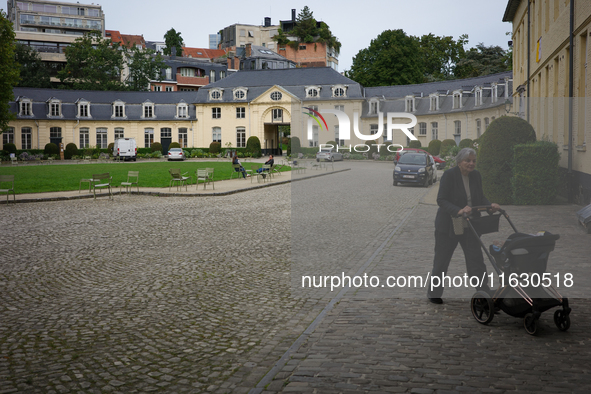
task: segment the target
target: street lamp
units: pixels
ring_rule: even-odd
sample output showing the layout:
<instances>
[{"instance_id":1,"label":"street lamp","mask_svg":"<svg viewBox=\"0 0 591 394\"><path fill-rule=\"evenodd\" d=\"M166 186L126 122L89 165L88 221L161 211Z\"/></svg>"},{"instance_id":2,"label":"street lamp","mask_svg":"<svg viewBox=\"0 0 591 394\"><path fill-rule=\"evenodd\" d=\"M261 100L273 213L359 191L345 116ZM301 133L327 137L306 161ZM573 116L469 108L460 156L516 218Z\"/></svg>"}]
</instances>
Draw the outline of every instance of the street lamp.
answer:
<instances>
[{"instance_id":1,"label":"street lamp","mask_svg":"<svg viewBox=\"0 0 591 394\"><path fill-rule=\"evenodd\" d=\"M518 116L520 116L520 113L518 112L511 112L511 109L513 104L511 100L507 99L506 100L504 104L505 104L505 110L507 115L510 114Z\"/></svg>"}]
</instances>

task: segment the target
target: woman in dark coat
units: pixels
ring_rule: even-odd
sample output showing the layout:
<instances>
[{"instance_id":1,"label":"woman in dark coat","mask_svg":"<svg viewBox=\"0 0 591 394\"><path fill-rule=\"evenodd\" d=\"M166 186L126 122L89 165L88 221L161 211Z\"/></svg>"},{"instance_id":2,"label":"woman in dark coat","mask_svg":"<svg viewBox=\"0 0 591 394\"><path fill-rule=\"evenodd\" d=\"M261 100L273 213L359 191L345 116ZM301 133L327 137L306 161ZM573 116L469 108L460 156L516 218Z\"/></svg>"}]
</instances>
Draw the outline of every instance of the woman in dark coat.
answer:
<instances>
[{"instance_id":1,"label":"woman in dark coat","mask_svg":"<svg viewBox=\"0 0 591 394\"><path fill-rule=\"evenodd\" d=\"M475 169L476 157L476 152L469 148L463 148L456 157L456 166L446 171L441 178L437 200L439 207L435 221L435 254L431 276L441 278L446 274L450 262L458 243L460 243L465 256L468 277L476 276L481 279L486 272L486 267L484 263L480 242L473 232L466 229L462 235L455 235L452 222L452 217L462 217L464 213L470 214L473 206L491 205L493 212L499 210L500 206L495 203L491 203L483 194L481 174ZM429 286L428 297L431 302L438 304L442 303L443 286ZM482 286L482 290L488 290L486 283ZM437 280L431 284L438 285Z\"/></svg>"}]
</instances>

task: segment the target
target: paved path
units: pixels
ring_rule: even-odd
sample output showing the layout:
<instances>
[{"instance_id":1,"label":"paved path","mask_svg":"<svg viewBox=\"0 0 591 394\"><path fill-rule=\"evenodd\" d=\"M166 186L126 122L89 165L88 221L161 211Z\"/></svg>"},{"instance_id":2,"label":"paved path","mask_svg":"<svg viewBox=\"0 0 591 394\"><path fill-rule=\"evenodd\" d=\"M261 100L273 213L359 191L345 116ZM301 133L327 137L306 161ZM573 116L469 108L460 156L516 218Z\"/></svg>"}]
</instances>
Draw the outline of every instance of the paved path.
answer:
<instances>
[{"instance_id":1,"label":"paved path","mask_svg":"<svg viewBox=\"0 0 591 394\"><path fill-rule=\"evenodd\" d=\"M565 334L555 329L550 312L543 316L540 336L532 337L525 334L520 320L501 314L487 327L474 322L465 300L450 298L441 306L430 305L422 296L376 289L351 289L343 294L324 288L301 290L296 277L310 267L319 267L327 274L342 272L387 276L393 266L401 272L430 268L435 187L391 187L391 166L385 163L336 163L335 170L351 167L349 171L232 194L193 198L159 198L141 195L118 196L114 199L54 201L0 206L0 224L4 241L0 264L0 393L141 392L183 393L314 392L499 392L512 391L588 392L591 367L588 298L573 300L572 328ZM529 228L555 230L563 236L551 256L553 266L568 263L575 267L587 265L591 242L574 221L575 206L507 208L515 222ZM459 250L451 264L459 270L463 264ZM320 245L325 249L314 260L307 262Z\"/></svg>"}]
</instances>

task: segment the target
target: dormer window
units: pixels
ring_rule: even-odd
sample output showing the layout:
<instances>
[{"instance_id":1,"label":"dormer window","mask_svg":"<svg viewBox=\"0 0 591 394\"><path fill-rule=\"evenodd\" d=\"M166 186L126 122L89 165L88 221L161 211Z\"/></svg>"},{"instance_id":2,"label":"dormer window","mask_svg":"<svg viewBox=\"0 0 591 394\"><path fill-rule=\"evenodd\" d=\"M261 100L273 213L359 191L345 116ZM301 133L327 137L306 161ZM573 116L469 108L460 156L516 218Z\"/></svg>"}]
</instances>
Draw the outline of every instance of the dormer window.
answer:
<instances>
[{"instance_id":1,"label":"dormer window","mask_svg":"<svg viewBox=\"0 0 591 394\"><path fill-rule=\"evenodd\" d=\"M475 106L481 106L483 102L482 93L482 88L478 87L475 90Z\"/></svg>"},{"instance_id":2,"label":"dormer window","mask_svg":"<svg viewBox=\"0 0 591 394\"><path fill-rule=\"evenodd\" d=\"M405 111L408 112L414 112L415 110L415 97L413 96L406 96L405 99Z\"/></svg>"},{"instance_id":3,"label":"dormer window","mask_svg":"<svg viewBox=\"0 0 591 394\"><path fill-rule=\"evenodd\" d=\"M491 86L491 93L492 101L493 103L497 102L498 98L498 84L496 83L492 83Z\"/></svg>"},{"instance_id":4,"label":"dormer window","mask_svg":"<svg viewBox=\"0 0 591 394\"><path fill-rule=\"evenodd\" d=\"M345 85L338 85L332 87L332 97L336 97L340 98L342 97L346 97L347 93L347 86Z\"/></svg>"},{"instance_id":5,"label":"dormer window","mask_svg":"<svg viewBox=\"0 0 591 394\"><path fill-rule=\"evenodd\" d=\"M32 103L30 99L26 98L23 98L19 100L19 116L31 116L33 115L32 110Z\"/></svg>"},{"instance_id":6,"label":"dormer window","mask_svg":"<svg viewBox=\"0 0 591 394\"><path fill-rule=\"evenodd\" d=\"M83 99L77 101L77 118L87 118L91 117L90 114L90 103L87 101Z\"/></svg>"},{"instance_id":7,"label":"dormer window","mask_svg":"<svg viewBox=\"0 0 591 394\"><path fill-rule=\"evenodd\" d=\"M120 100L116 100L112 105L113 110L112 114L112 118L124 118L126 117L125 110L125 103Z\"/></svg>"},{"instance_id":8,"label":"dormer window","mask_svg":"<svg viewBox=\"0 0 591 394\"><path fill-rule=\"evenodd\" d=\"M51 117L61 117L62 113L61 108L61 101L57 99L53 98L48 100L48 116Z\"/></svg>"},{"instance_id":9,"label":"dormer window","mask_svg":"<svg viewBox=\"0 0 591 394\"><path fill-rule=\"evenodd\" d=\"M319 97L321 88L318 86L307 86L305 87L306 93L306 97L309 98L314 98Z\"/></svg>"},{"instance_id":10,"label":"dormer window","mask_svg":"<svg viewBox=\"0 0 591 394\"><path fill-rule=\"evenodd\" d=\"M369 103L369 114L377 114L379 109L379 101L376 99L371 99Z\"/></svg>"},{"instance_id":11,"label":"dormer window","mask_svg":"<svg viewBox=\"0 0 591 394\"><path fill-rule=\"evenodd\" d=\"M247 88L241 88L243 87L234 89L233 93L235 101L236 100L246 100L247 94Z\"/></svg>"},{"instance_id":12,"label":"dormer window","mask_svg":"<svg viewBox=\"0 0 591 394\"><path fill-rule=\"evenodd\" d=\"M182 102L177 105L177 118L188 118L188 105L184 102Z\"/></svg>"},{"instance_id":13,"label":"dormer window","mask_svg":"<svg viewBox=\"0 0 591 394\"><path fill-rule=\"evenodd\" d=\"M211 100L220 100L222 99L223 91L222 89L213 89L209 91L210 99Z\"/></svg>"},{"instance_id":14,"label":"dormer window","mask_svg":"<svg viewBox=\"0 0 591 394\"><path fill-rule=\"evenodd\" d=\"M434 95L430 95L430 111L438 111L439 109L439 95L437 94L432 94Z\"/></svg>"},{"instance_id":15,"label":"dormer window","mask_svg":"<svg viewBox=\"0 0 591 394\"><path fill-rule=\"evenodd\" d=\"M453 109L458 109L462 108L462 92L460 91L454 91L453 96Z\"/></svg>"},{"instance_id":16,"label":"dormer window","mask_svg":"<svg viewBox=\"0 0 591 394\"><path fill-rule=\"evenodd\" d=\"M143 115L142 118L155 118L155 116L154 103L147 101L142 104L142 111Z\"/></svg>"}]
</instances>

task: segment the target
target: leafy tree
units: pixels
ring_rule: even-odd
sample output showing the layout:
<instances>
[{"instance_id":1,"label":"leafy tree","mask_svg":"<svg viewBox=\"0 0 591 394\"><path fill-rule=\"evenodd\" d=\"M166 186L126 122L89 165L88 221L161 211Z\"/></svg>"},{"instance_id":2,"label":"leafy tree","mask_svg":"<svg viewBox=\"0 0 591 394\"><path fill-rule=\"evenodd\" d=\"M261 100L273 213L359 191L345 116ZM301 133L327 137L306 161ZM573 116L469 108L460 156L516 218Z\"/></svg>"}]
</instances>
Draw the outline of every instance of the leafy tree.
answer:
<instances>
[{"instance_id":1,"label":"leafy tree","mask_svg":"<svg viewBox=\"0 0 591 394\"><path fill-rule=\"evenodd\" d=\"M340 52L341 44L337 38L332 33L326 23L322 22L319 25L308 6L305 6L298 15L295 26L292 31L289 32L289 35L295 37L296 41L291 41L282 29L278 29L278 34L272 37L279 45L283 45L290 44L294 49L298 49L300 43L312 43L316 42L325 44L329 47L334 49L338 53Z\"/></svg>"},{"instance_id":2,"label":"leafy tree","mask_svg":"<svg viewBox=\"0 0 591 394\"><path fill-rule=\"evenodd\" d=\"M160 82L162 79L161 70L166 67L161 55L150 49L140 49L135 46L127 49L127 61L129 69L129 75L125 83L129 90L136 91L147 91L150 80L156 79Z\"/></svg>"},{"instance_id":3,"label":"leafy tree","mask_svg":"<svg viewBox=\"0 0 591 394\"><path fill-rule=\"evenodd\" d=\"M425 82L453 79L455 71L456 65L465 55L464 45L468 43L468 35L461 35L457 41L450 36L435 36L431 33L421 37L419 41L421 55L424 68L424 76Z\"/></svg>"},{"instance_id":4,"label":"leafy tree","mask_svg":"<svg viewBox=\"0 0 591 394\"><path fill-rule=\"evenodd\" d=\"M337 54L340 53L341 44L338 40L332 33L329 28L327 24L321 21L318 31L319 38L315 41L325 43L329 47L333 48Z\"/></svg>"},{"instance_id":5,"label":"leafy tree","mask_svg":"<svg viewBox=\"0 0 591 394\"><path fill-rule=\"evenodd\" d=\"M9 121L14 119L14 114L10 111L9 102L14 99L13 91L13 87L17 85L19 78L19 66L15 61L14 49L15 37L12 24L8 19L3 11L0 9L0 133L7 130Z\"/></svg>"},{"instance_id":6,"label":"leafy tree","mask_svg":"<svg viewBox=\"0 0 591 394\"><path fill-rule=\"evenodd\" d=\"M280 45L285 45L289 43L290 41L286 34L284 32L281 28L278 29L278 33L271 38L278 43Z\"/></svg>"},{"instance_id":7,"label":"leafy tree","mask_svg":"<svg viewBox=\"0 0 591 394\"><path fill-rule=\"evenodd\" d=\"M296 25L291 33L301 42L309 43L314 42L314 37L318 35L317 22L313 17L313 13L308 6L305 6L298 15L296 21Z\"/></svg>"},{"instance_id":8,"label":"leafy tree","mask_svg":"<svg viewBox=\"0 0 591 394\"><path fill-rule=\"evenodd\" d=\"M120 73L123 67L123 52L118 49L119 44L113 44L111 40L102 38L100 32L94 31L79 38L71 45L65 49L65 53L67 61L66 65L63 70L58 72L59 79L73 89L80 90L125 90L126 88L120 79Z\"/></svg>"},{"instance_id":9,"label":"leafy tree","mask_svg":"<svg viewBox=\"0 0 591 394\"><path fill-rule=\"evenodd\" d=\"M369 47L361 50L355 56L350 70L346 72L346 76L366 87L423 83L423 66L421 60L419 40L413 37L408 36L402 29L396 30L387 30L381 33L376 39L372 40Z\"/></svg>"},{"instance_id":10,"label":"leafy tree","mask_svg":"<svg viewBox=\"0 0 591 394\"><path fill-rule=\"evenodd\" d=\"M45 88L52 88L49 71L41 59L37 51L36 51L29 46L17 43L15 49L15 60L20 66L20 79L18 86L22 87Z\"/></svg>"},{"instance_id":11,"label":"leafy tree","mask_svg":"<svg viewBox=\"0 0 591 394\"><path fill-rule=\"evenodd\" d=\"M170 56L172 53L172 48L176 46L176 56L182 56L182 47L184 46L184 42L181 35L181 32L177 32L173 27L165 33L164 38L166 46L163 50L163 53Z\"/></svg>"},{"instance_id":12,"label":"leafy tree","mask_svg":"<svg viewBox=\"0 0 591 394\"><path fill-rule=\"evenodd\" d=\"M512 66L509 57L505 50L498 46L486 46L481 42L475 47L467 51L465 57L459 61L456 67L455 74L457 78L466 78L483 76L510 70Z\"/></svg>"}]
</instances>

